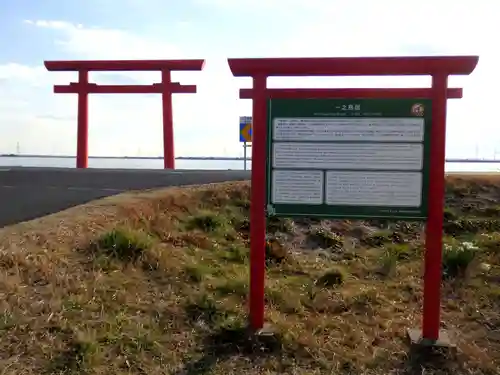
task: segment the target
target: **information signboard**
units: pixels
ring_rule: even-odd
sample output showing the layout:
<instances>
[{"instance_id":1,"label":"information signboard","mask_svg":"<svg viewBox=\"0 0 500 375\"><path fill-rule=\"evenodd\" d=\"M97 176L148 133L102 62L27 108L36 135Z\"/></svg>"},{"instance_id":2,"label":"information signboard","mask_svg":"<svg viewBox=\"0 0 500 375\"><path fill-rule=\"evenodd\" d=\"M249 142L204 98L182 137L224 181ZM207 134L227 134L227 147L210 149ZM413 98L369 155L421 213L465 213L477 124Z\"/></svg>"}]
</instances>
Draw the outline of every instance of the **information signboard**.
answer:
<instances>
[{"instance_id":1,"label":"information signboard","mask_svg":"<svg viewBox=\"0 0 500 375\"><path fill-rule=\"evenodd\" d=\"M292 217L303 216L330 218L388 218L418 220L425 220L427 216L427 197L430 145L429 140L431 121L431 99L270 99L268 103L267 172L267 214Z\"/></svg>"}]
</instances>

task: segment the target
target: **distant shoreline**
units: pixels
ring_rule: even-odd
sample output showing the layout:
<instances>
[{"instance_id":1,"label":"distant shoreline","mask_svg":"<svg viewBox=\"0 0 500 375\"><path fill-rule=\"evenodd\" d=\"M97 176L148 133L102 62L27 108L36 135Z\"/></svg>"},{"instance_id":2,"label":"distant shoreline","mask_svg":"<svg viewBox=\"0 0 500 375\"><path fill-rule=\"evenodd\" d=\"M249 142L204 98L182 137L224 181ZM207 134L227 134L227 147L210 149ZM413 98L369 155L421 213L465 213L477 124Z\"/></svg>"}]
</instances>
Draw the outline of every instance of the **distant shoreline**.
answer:
<instances>
[{"instance_id":1,"label":"distant shoreline","mask_svg":"<svg viewBox=\"0 0 500 375\"><path fill-rule=\"evenodd\" d=\"M214 160L243 161L245 157L229 156L182 156L180 157L176 157L176 160ZM36 158L59 159L75 159L77 156L63 155L47 155L25 154L0 154L0 157L30 158ZM97 156L89 156L88 159L128 159L135 160L162 160L164 156ZM252 160L249 156L246 160Z\"/></svg>"},{"instance_id":2,"label":"distant shoreline","mask_svg":"<svg viewBox=\"0 0 500 375\"><path fill-rule=\"evenodd\" d=\"M181 156L174 159L179 160L203 160L208 161L212 160L217 161L241 161L245 160L242 156ZM77 156L65 155L47 155L25 154L0 154L0 158L34 158L57 159L75 159ZM104 159L149 160L163 160L163 156L89 156L88 159ZM469 158L450 158L445 161L448 163L475 163L479 164L483 163L496 164L500 164L500 159L491 159ZM249 155L246 160L249 161L253 160Z\"/></svg>"}]
</instances>

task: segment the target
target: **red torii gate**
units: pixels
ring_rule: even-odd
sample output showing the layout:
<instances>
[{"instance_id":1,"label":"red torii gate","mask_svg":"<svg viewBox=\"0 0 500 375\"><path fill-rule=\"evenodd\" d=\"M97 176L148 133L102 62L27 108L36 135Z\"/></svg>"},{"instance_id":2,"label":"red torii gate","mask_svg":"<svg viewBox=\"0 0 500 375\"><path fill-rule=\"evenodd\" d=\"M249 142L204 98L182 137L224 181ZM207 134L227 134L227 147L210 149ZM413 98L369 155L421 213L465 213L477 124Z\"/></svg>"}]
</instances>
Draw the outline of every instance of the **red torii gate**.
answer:
<instances>
[{"instance_id":1,"label":"red torii gate","mask_svg":"<svg viewBox=\"0 0 500 375\"><path fill-rule=\"evenodd\" d=\"M45 61L44 64L48 71L78 71L79 82L72 82L68 85L54 85L54 93L78 93L77 142L77 159L76 164L77 168L88 168L88 95L93 93L102 94L136 94L155 93L162 94L164 167L166 169L175 169L173 118L172 113L172 93L196 93L197 85L185 85L171 81L171 71L202 71L204 64L204 60L100 60L96 61ZM93 83L89 83L89 71L161 71L162 82L149 85L100 85Z\"/></svg>"},{"instance_id":2,"label":"red torii gate","mask_svg":"<svg viewBox=\"0 0 500 375\"><path fill-rule=\"evenodd\" d=\"M430 98L433 102L431 140L431 164L428 191L428 216L426 226L426 241L424 287L423 320L421 339L436 342L440 337L440 297L441 287L443 213L445 182L445 156L446 110L447 98L462 98L462 89L448 89L448 75L468 75L475 69L479 56L451 56L427 57L420 57L329 58L263 58L227 59L234 77L251 77L253 81L253 89L240 89L240 99L253 99L252 114L252 180L250 215L251 224L250 229L250 323L253 329L258 330L264 326L265 241L266 228L265 209L267 100L274 98ZM408 89L362 89L351 88L335 89L267 89L267 78L271 76L399 76L432 75L432 88Z\"/></svg>"}]
</instances>

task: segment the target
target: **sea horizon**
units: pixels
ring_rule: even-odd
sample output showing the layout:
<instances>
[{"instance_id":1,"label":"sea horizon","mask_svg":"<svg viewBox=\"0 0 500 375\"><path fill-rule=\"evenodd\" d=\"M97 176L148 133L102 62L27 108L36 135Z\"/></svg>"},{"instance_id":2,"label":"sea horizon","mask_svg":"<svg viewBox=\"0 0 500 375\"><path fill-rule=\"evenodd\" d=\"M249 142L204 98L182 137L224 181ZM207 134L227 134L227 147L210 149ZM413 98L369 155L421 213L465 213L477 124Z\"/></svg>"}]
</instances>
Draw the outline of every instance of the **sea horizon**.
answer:
<instances>
[{"instance_id":1,"label":"sea horizon","mask_svg":"<svg viewBox=\"0 0 500 375\"><path fill-rule=\"evenodd\" d=\"M73 155L62 155L40 154L0 154L0 158L59 158L65 159L67 158L74 159L77 157ZM243 156L179 156L174 159L179 160L242 160L242 161L246 158ZM140 159L147 160L149 159L154 160L159 159L163 160L163 156L102 156L98 155L96 156L88 156L89 159ZM251 158L247 156L246 160L251 160Z\"/></svg>"},{"instance_id":2,"label":"sea horizon","mask_svg":"<svg viewBox=\"0 0 500 375\"><path fill-rule=\"evenodd\" d=\"M123 169L164 169L163 157L133 156L88 156L88 168ZM0 167L45 167L76 168L76 157L68 155L0 155ZM176 158L175 169L196 169L219 170L241 170L245 169L244 157L181 157ZM251 164L251 160L247 158L247 169L250 169Z\"/></svg>"},{"instance_id":3,"label":"sea horizon","mask_svg":"<svg viewBox=\"0 0 500 375\"><path fill-rule=\"evenodd\" d=\"M38 155L16 154L4 154L0 156L0 167L49 167L76 168L76 157L69 155ZM89 168L132 169L163 169L163 156L89 156ZM243 157L239 156L180 156L176 158L175 169L238 170L243 170L245 166L245 161ZM500 172L500 159L460 159L449 159L445 166L446 172ZM246 169L251 170L251 158L246 158Z\"/></svg>"}]
</instances>

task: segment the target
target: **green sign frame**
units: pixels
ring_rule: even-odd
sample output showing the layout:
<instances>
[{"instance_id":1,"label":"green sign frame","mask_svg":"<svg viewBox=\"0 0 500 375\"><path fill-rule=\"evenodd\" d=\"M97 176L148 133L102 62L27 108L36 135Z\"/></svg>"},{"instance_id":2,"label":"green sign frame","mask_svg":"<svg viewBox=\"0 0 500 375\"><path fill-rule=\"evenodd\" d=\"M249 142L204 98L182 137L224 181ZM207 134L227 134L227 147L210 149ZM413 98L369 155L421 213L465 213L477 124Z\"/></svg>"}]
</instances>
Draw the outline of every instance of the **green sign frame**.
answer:
<instances>
[{"instance_id":1,"label":"green sign frame","mask_svg":"<svg viewBox=\"0 0 500 375\"><path fill-rule=\"evenodd\" d=\"M266 212L268 216L333 218L340 219L369 219L426 220L428 213L428 194L430 159L430 134L432 114L432 100L428 99L268 99L268 109L266 182ZM400 141L394 138L390 141L352 139L348 140L344 139L329 140L300 138L299 133L286 140L276 140L274 125L276 119L287 121L291 120L309 122L306 128L311 129L316 125L322 127L325 134L329 131L322 123L314 125L314 120L346 119L354 123L355 119L375 119L366 121L384 125L383 119L388 119L387 123L401 120L388 120L393 119L418 119L423 119L423 135L421 139ZM349 164L349 154L363 148L374 149L381 144L387 149L399 144L402 149L406 147L422 151L420 167L416 169L380 168L357 164L353 167L329 168L327 164L336 161L315 159L319 164L309 168L303 166L305 161L299 157L295 158L303 167L278 166L274 164L286 159L275 158L274 150L280 147L298 150L307 148L314 153L317 147L326 147L324 155L331 151L343 149L346 154L338 159ZM397 176L409 176L411 171L414 178L419 171L420 195L418 205L387 205L350 202L346 204L335 203L327 204L328 197L333 196L340 190L327 190L327 178L344 180L354 178L348 185L356 187L356 181L372 179L393 173L393 179ZM313 204L305 202L280 202L273 199L273 173L281 171L295 171L299 176L301 172L309 172L318 177L318 184L322 184L322 191L316 186L318 191ZM326 136L342 138L344 133L338 132ZM289 137L290 133L281 131L281 136ZM331 144L339 146L336 148L327 148ZM280 189L286 189L287 184L283 184ZM302 179L309 180L305 173ZM366 164L371 161L365 157ZM292 157L286 160L294 160L292 151ZM323 176L319 179L320 170ZM308 147L309 142L314 146Z\"/></svg>"}]
</instances>

